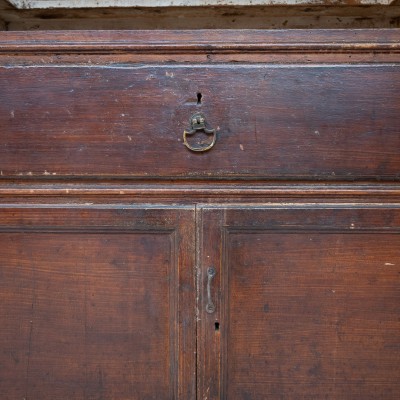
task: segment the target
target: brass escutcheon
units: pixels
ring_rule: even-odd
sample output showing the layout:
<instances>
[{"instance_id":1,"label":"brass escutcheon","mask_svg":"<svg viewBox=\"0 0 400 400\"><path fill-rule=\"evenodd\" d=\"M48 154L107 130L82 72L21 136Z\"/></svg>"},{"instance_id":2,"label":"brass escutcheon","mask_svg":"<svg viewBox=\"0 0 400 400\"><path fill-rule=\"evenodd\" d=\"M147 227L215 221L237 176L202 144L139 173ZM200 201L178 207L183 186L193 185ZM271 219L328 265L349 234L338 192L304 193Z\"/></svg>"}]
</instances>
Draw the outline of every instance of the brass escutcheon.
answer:
<instances>
[{"instance_id":1,"label":"brass escutcheon","mask_svg":"<svg viewBox=\"0 0 400 400\"><path fill-rule=\"evenodd\" d=\"M198 113L193 114L189 122L191 126L191 130L188 131L184 130L183 137L184 142L183 142L186 147L192 151L199 152L203 152L209 150L214 146L216 142L217 136L215 129L210 129L206 127L206 122L204 114L200 112L196 112ZM203 131L209 135L214 135L211 142L195 146L189 144L187 140L187 135L192 135L199 131Z\"/></svg>"}]
</instances>

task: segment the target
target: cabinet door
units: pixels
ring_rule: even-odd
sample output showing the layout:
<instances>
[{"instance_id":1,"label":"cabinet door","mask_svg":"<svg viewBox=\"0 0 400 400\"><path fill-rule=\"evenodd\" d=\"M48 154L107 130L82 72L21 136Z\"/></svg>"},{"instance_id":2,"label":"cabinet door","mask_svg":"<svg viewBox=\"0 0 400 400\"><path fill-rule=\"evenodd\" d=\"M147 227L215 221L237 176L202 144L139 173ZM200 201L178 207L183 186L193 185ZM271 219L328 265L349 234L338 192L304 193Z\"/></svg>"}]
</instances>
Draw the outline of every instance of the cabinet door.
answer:
<instances>
[{"instance_id":1,"label":"cabinet door","mask_svg":"<svg viewBox=\"0 0 400 400\"><path fill-rule=\"evenodd\" d=\"M56 400L103 399L123 400L132 399L195 399L195 378L194 211L189 207L176 207L172 208L129 206L82 206L43 206L32 208L28 206L3 206L0 211L0 385L1 399Z\"/></svg>"},{"instance_id":2,"label":"cabinet door","mask_svg":"<svg viewBox=\"0 0 400 400\"><path fill-rule=\"evenodd\" d=\"M399 399L400 389L400 211L398 206L296 205L288 208L284 206L228 208L207 207L202 210L199 243L201 247L201 285L199 335L199 398L232 400L299 399L335 399L340 400ZM215 267L216 276L206 276L209 267ZM205 307L212 302L216 310L210 314Z\"/></svg>"}]
</instances>

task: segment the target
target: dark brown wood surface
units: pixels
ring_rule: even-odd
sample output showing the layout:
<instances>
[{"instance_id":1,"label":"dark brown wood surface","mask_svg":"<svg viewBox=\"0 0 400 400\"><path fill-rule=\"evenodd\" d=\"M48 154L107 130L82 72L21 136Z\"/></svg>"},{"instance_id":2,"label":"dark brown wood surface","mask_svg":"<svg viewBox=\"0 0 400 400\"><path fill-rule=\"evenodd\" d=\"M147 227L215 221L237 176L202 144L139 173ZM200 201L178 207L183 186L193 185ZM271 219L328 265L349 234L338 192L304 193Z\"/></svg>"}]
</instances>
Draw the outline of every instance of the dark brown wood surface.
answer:
<instances>
[{"instance_id":1,"label":"dark brown wood surface","mask_svg":"<svg viewBox=\"0 0 400 400\"><path fill-rule=\"evenodd\" d=\"M207 52L214 51L237 52L246 52L258 50L273 52L277 50L306 50L310 53L315 49L319 51L326 50L340 52L347 49L368 53L374 50L388 52L400 51L400 45L398 41L399 29L289 29L285 30L229 29L207 29L205 30L139 30L133 31L125 30L117 31L113 30L103 31L96 30L90 31L35 31L27 32L17 31L1 32L0 47L1 52L47 52L59 54L73 51L81 54L90 51L97 55L103 52L111 52L117 54L122 52L173 53L179 52L189 53L193 51Z\"/></svg>"},{"instance_id":2,"label":"dark brown wood surface","mask_svg":"<svg viewBox=\"0 0 400 400\"><path fill-rule=\"evenodd\" d=\"M362 30L351 33L336 30L311 32L216 31L202 32L201 39L186 31L167 33L154 32L52 33L5 33L0 36L0 96L1 178L27 179L120 177L125 178L237 178L331 180L383 179L398 180L400 168L399 138L400 76L399 64L385 60L386 55L399 55L399 30ZM197 110L205 113L209 126L219 131L217 145L208 153L193 153L183 146L182 133L189 128L189 118ZM187 63L174 57L185 54L210 56L208 62ZM250 58L222 64L212 58L224 54L233 56L247 54ZM373 63L357 62L357 55L374 54ZM128 62L124 57L143 55L150 57L145 63L132 59ZM261 59L263 55L280 57L280 62ZM295 63L287 64L293 54L303 57ZM76 56L75 64L70 59L66 66L63 56ZM30 62L17 59L21 55L29 56ZM204 140L199 133L192 141ZM91 58L83 61L78 58L84 55Z\"/></svg>"},{"instance_id":3,"label":"dark brown wood surface","mask_svg":"<svg viewBox=\"0 0 400 400\"><path fill-rule=\"evenodd\" d=\"M387 207L303 206L209 208L202 210L202 310L207 301L205 286L207 265L217 266L217 277L213 289L217 307L216 313L205 317L200 324L200 348L203 352L199 391L199 398L256 400L261 399L397 399L400 391L400 326L398 308L400 301L400 209ZM219 321L219 330L215 330L215 321Z\"/></svg>"},{"instance_id":4,"label":"dark brown wood surface","mask_svg":"<svg viewBox=\"0 0 400 400\"><path fill-rule=\"evenodd\" d=\"M195 375L194 355L195 351L194 306L194 214L191 208L124 207L95 209L81 206L76 208L63 207L43 208L2 208L0 223L0 374L1 399L194 399Z\"/></svg>"},{"instance_id":5,"label":"dark brown wood surface","mask_svg":"<svg viewBox=\"0 0 400 400\"><path fill-rule=\"evenodd\" d=\"M400 30L267 31L3 32L0 40L0 398L34 400L137 400L157 399L195 400L327 399L332 400L398 400L400 391L399 285L400 245ZM209 126L218 130L217 144L207 153L194 153L183 147L182 132L189 127L189 117L199 110L205 114ZM217 268L209 291L217 311L207 314L207 267Z\"/></svg>"},{"instance_id":6,"label":"dark brown wood surface","mask_svg":"<svg viewBox=\"0 0 400 400\"><path fill-rule=\"evenodd\" d=\"M400 113L400 69L397 65L311 66L228 65L200 67L170 66L141 66L0 68L0 120L2 145L0 149L2 177L118 177L256 177L274 179L314 179L342 180L367 179L400 179ZM219 131L216 146L207 153L193 153L183 146L182 132L189 127L189 117L199 109L204 113L210 126ZM205 138L201 132L189 141L195 143ZM202 94L201 104L197 104L197 92Z\"/></svg>"}]
</instances>

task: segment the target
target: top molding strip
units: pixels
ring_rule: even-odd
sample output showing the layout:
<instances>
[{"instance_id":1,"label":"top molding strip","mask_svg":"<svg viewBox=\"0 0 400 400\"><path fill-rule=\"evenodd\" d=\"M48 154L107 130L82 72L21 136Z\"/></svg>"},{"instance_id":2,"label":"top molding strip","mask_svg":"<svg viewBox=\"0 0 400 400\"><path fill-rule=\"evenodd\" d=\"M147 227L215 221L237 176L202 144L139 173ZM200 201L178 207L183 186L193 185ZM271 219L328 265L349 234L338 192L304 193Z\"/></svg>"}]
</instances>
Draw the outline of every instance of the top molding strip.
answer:
<instances>
[{"instance_id":1,"label":"top molding strip","mask_svg":"<svg viewBox=\"0 0 400 400\"><path fill-rule=\"evenodd\" d=\"M7 0L18 9L42 9L75 8L81 8L140 7L157 7L212 6L285 6L315 6L319 5L328 6L349 5L353 6L360 5L390 5L395 0Z\"/></svg>"},{"instance_id":2,"label":"top molding strip","mask_svg":"<svg viewBox=\"0 0 400 400\"><path fill-rule=\"evenodd\" d=\"M371 52L396 53L400 52L400 29L369 29L349 30L345 29L319 30L234 30L162 31L158 30L142 31L74 31L0 32L0 53L49 53L66 54L70 53L91 54L134 53L166 54L197 53L235 53L239 52L276 53L330 52L335 53L367 53Z\"/></svg>"}]
</instances>

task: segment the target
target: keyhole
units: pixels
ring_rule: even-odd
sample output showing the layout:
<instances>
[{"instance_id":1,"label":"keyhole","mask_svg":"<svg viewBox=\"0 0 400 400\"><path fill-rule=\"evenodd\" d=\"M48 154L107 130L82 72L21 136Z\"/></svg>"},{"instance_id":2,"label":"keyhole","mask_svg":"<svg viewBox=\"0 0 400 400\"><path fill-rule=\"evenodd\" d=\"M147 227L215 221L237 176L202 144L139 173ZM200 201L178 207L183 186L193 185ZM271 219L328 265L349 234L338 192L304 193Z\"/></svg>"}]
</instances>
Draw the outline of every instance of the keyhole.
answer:
<instances>
[{"instance_id":1,"label":"keyhole","mask_svg":"<svg viewBox=\"0 0 400 400\"><path fill-rule=\"evenodd\" d=\"M219 322L215 322L215 331L219 331L220 327L220 326Z\"/></svg>"},{"instance_id":2,"label":"keyhole","mask_svg":"<svg viewBox=\"0 0 400 400\"><path fill-rule=\"evenodd\" d=\"M199 91L197 94L197 104L200 105L202 101L202 95Z\"/></svg>"}]
</instances>

